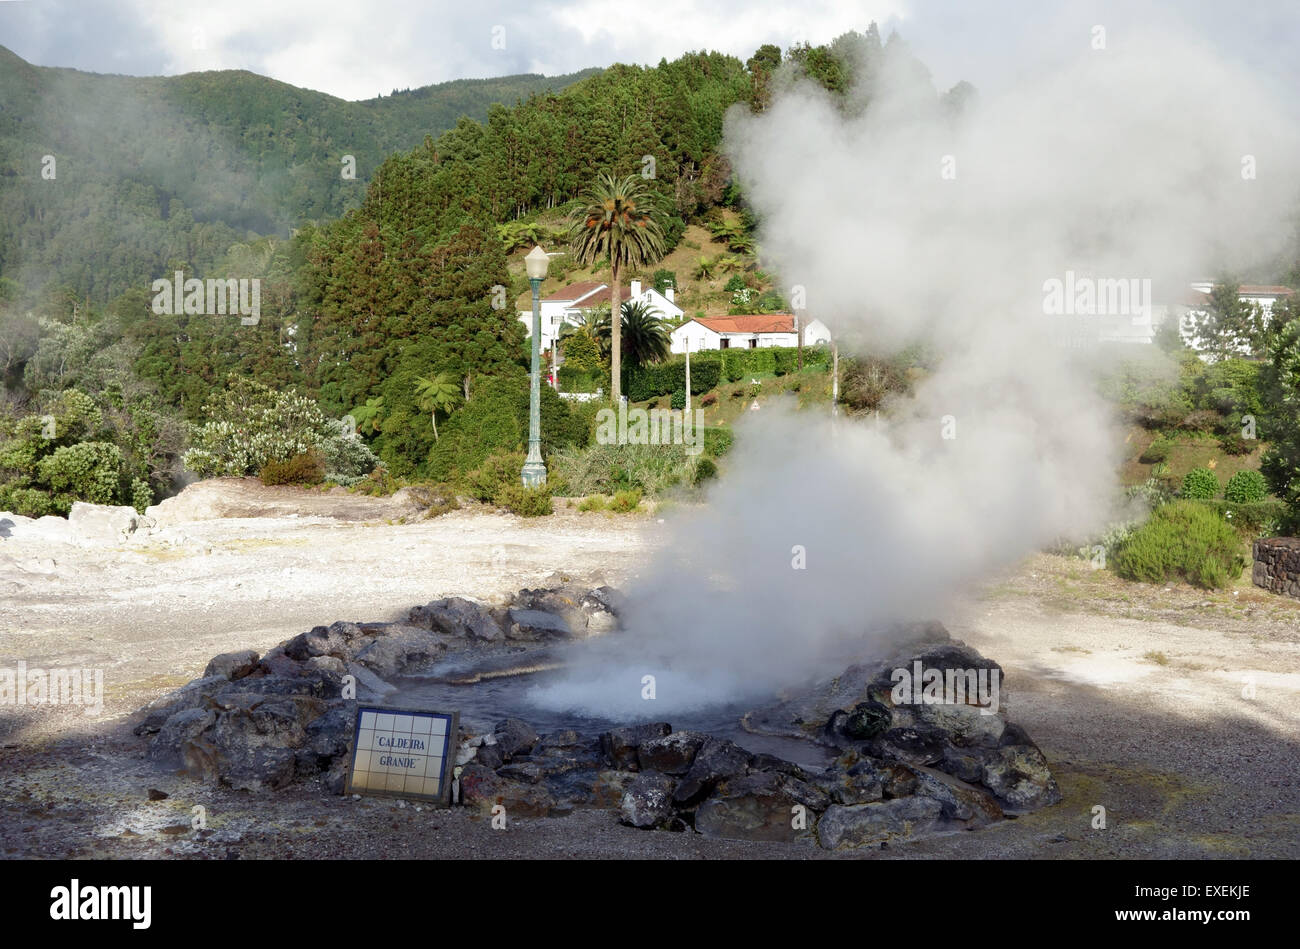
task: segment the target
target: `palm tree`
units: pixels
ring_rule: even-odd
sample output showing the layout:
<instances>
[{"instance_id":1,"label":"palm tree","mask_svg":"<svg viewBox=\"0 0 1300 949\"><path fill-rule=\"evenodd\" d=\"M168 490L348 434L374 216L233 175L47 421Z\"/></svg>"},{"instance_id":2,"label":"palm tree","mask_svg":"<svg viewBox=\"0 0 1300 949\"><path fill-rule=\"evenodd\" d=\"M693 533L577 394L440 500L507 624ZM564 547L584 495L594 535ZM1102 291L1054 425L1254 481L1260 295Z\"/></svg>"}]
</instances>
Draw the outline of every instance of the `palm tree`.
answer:
<instances>
[{"instance_id":1,"label":"palm tree","mask_svg":"<svg viewBox=\"0 0 1300 949\"><path fill-rule=\"evenodd\" d=\"M585 266L607 259L611 269L611 313L621 308L621 274L625 268L643 268L659 260L665 252L665 243L651 195L641 177L632 174L620 180L603 173L583 197L584 204L571 220L573 253L576 259ZM619 403L621 392L621 321L615 319L612 323L611 365L611 390L614 403Z\"/></svg>"},{"instance_id":2,"label":"palm tree","mask_svg":"<svg viewBox=\"0 0 1300 949\"><path fill-rule=\"evenodd\" d=\"M436 442L439 437L436 424L436 413L440 410L449 413L459 399L460 389L449 373L441 372L432 379L417 376L415 391L418 404L422 410L430 412Z\"/></svg>"},{"instance_id":3,"label":"palm tree","mask_svg":"<svg viewBox=\"0 0 1300 949\"><path fill-rule=\"evenodd\" d=\"M670 351L670 339L660 316L660 311L641 301L628 301L622 305L622 340L623 352L631 368L638 368L649 362L658 362L667 358Z\"/></svg>"}]
</instances>

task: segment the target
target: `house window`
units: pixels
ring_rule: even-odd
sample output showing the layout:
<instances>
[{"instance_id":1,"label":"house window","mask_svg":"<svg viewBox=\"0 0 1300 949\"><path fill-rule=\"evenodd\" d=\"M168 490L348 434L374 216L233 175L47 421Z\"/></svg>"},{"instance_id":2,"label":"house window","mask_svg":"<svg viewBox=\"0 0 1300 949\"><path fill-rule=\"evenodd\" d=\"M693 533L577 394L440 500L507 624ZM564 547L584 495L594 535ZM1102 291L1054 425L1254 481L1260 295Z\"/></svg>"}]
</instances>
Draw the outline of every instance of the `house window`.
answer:
<instances>
[{"instance_id":1,"label":"house window","mask_svg":"<svg viewBox=\"0 0 1300 949\"><path fill-rule=\"evenodd\" d=\"M720 349L728 349L730 341L728 337L723 337L720 342Z\"/></svg>"},{"instance_id":2,"label":"house window","mask_svg":"<svg viewBox=\"0 0 1300 949\"><path fill-rule=\"evenodd\" d=\"M758 348L758 337L754 335L749 341L749 348Z\"/></svg>"}]
</instances>

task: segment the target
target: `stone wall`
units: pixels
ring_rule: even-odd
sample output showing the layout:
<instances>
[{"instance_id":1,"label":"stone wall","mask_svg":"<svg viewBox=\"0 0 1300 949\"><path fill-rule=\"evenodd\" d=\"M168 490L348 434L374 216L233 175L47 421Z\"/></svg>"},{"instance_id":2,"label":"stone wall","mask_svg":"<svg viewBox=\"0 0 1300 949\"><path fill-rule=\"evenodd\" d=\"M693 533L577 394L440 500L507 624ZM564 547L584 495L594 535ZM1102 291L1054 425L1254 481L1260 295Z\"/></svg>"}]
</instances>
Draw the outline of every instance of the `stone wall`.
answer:
<instances>
[{"instance_id":1,"label":"stone wall","mask_svg":"<svg viewBox=\"0 0 1300 949\"><path fill-rule=\"evenodd\" d=\"M1275 537L1256 540L1253 546L1253 564L1252 579L1254 584L1271 592L1300 597L1300 537Z\"/></svg>"}]
</instances>

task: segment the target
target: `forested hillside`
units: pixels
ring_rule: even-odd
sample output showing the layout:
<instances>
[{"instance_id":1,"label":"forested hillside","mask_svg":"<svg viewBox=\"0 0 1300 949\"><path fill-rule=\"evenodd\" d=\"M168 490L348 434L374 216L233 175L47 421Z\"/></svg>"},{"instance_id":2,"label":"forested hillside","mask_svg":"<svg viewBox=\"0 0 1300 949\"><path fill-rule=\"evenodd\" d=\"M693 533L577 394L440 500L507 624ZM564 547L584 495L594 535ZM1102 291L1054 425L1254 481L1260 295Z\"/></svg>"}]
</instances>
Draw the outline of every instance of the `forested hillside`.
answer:
<instances>
[{"instance_id":1,"label":"forested hillside","mask_svg":"<svg viewBox=\"0 0 1300 949\"><path fill-rule=\"evenodd\" d=\"M451 82L353 103L242 71L205 72L166 78L135 78L32 66L0 46L0 274L31 290L55 283L99 304L168 270L172 261L183 261L205 273L233 243L261 235L285 235L304 220L335 218L360 204L367 183L384 157L446 130L463 117L485 118L492 102L512 103L548 89L558 91L591 72L550 78L534 75ZM344 155L355 158L355 177L345 177Z\"/></svg>"},{"instance_id":2,"label":"forested hillside","mask_svg":"<svg viewBox=\"0 0 1300 949\"><path fill-rule=\"evenodd\" d=\"M174 491L186 448L201 443L204 459L218 458L253 414L279 435L285 412L302 416L301 405L275 402L276 394L296 390L335 420L349 413L388 472L399 477L460 480L494 453L515 451L527 426L524 334L512 302L528 285L511 253L538 238L563 251L565 215L601 173L644 178L670 253L689 225L703 225L727 245L729 266L739 283L772 286L760 269L754 226L721 148L724 118L729 107L763 110L779 82L813 81L838 94L857 77L870 89L874 71L890 57L902 59L931 97L928 74L899 41L882 43L874 26L821 47L761 48L747 61L714 52L692 53L651 68L617 65L554 92L534 92L516 106L491 105L483 122L464 116L452 128L381 158L422 107L423 89L368 103L347 103L245 74L205 74L164 81L61 75L9 61L4 68L42 95L74 108L58 117L57 102L3 113L3 142L25 141L26 157L6 154L6 169L39 167L43 148L59 156L57 179L29 181L4 193L20 210L5 238L0 297L0 365L7 403L0 418L0 507L44 512L66 509L86 471L113 468L96 494L134 502ZM255 326L229 316L154 313L149 280L180 270L187 276L260 280L262 310ZM545 449L582 448L590 434L589 424L543 386ZM39 414L73 420L56 439L42 439ZM284 239L244 234L315 216ZM342 151L357 156L358 181L343 180L334 164ZM941 98L956 110L970 91L964 83ZM90 396L95 408L63 395L72 388ZM562 256L551 267L559 278L575 263ZM232 376L266 388L242 386L231 404ZM46 457L68 450L59 466Z\"/></svg>"}]
</instances>

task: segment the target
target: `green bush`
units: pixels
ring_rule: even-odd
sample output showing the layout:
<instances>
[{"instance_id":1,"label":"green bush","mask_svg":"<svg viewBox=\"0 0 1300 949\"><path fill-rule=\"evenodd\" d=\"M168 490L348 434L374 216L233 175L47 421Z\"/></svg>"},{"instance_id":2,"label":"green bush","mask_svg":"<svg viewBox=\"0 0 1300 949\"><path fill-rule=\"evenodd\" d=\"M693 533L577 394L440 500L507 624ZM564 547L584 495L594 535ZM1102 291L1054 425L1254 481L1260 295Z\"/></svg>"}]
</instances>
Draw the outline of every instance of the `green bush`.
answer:
<instances>
[{"instance_id":1,"label":"green bush","mask_svg":"<svg viewBox=\"0 0 1300 949\"><path fill-rule=\"evenodd\" d=\"M608 500L604 495L597 494L586 497L579 505L578 509L583 512L596 512L603 511L607 508Z\"/></svg>"},{"instance_id":2,"label":"green bush","mask_svg":"<svg viewBox=\"0 0 1300 949\"><path fill-rule=\"evenodd\" d=\"M1142 453L1139 458L1140 463L1153 464L1167 461L1174 443L1167 438L1157 437Z\"/></svg>"},{"instance_id":3,"label":"green bush","mask_svg":"<svg viewBox=\"0 0 1300 949\"><path fill-rule=\"evenodd\" d=\"M521 517L534 517L552 514L552 495L549 487L527 488L519 481L502 485L493 499L494 503Z\"/></svg>"},{"instance_id":4,"label":"green bush","mask_svg":"<svg viewBox=\"0 0 1300 949\"><path fill-rule=\"evenodd\" d=\"M1251 539L1261 536L1279 533L1278 529L1286 514L1286 504L1278 499L1266 499L1255 503L1242 503L1223 500L1206 500L1194 502L1214 510L1243 535Z\"/></svg>"},{"instance_id":5,"label":"green bush","mask_svg":"<svg viewBox=\"0 0 1300 949\"><path fill-rule=\"evenodd\" d=\"M132 482L131 491L132 506L139 514L144 514L146 510L153 502L153 493L148 483L136 477Z\"/></svg>"},{"instance_id":6,"label":"green bush","mask_svg":"<svg viewBox=\"0 0 1300 949\"><path fill-rule=\"evenodd\" d=\"M1207 468L1202 467L1190 470L1183 479L1181 491L1181 497L1185 499L1212 499L1217 497L1221 488L1220 482L1214 472Z\"/></svg>"},{"instance_id":7,"label":"green bush","mask_svg":"<svg viewBox=\"0 0 1300 949\"><path fill-rule=\"evenodd\" d=\"M428 470L433 481L455 483L495 453L523 451L527 439L530 396L527 375L522 373L514 376L483 379L472 392L471 399L440 427L442 434L429 455ZM540 392L541 435L544 458L562 447L587 445L591 434L590 420L587 414L596 406L572 405L558 395L552 387L543 385Z\"/></svg>"},{"instance_id":8,"label":"green bush","mask_svg":"<svg viewBox=\"0 0 1300 949\"><path fill-rule=\"evenodd\" d=\"M702 457L697 460L693 475L693 480L694 484L699 485L708 481L716 478L718 474L718 470L714 461L707 457Z\"/></svg>"},{"instance_id":9,"label":"green bush","mask_svg":"<svg viewBox=\"0 0 1300 949\"><path fill-rule=\"evenodd\" d=\"M66 514L68 510L60 510L54 498L48 491L11 484L0 485L0 509L24 516L36 518L48 515Z\"/></svg>"},{"instance_id":10,"label":"green bush","mask_svg":"<svg viewBox=\"0 0 1300 949\"><path fill-rule=\"evenodd\" d=\"M55 510L66 514L74 501L102 504L113 504L119 501L123 459L117 445L103 442L82 442L60 447L37 464L37 477L51 488Z\"/></svg>"},{"instance_id":11,"label":"green bush","mask_svg":"<svg viewBox=\"0 0 1300 949\"><path fill-rule=\"evenodd\" d=\"M1239 456L1250 454L1258 444L1258 440L1247 438L1238 433L1234 432L1220 438L1219 443L1221 450L1228 455Z\"/></svg>"},{"instance_id":12,"label":"green bush","mask_svg":"<svg viewBox=\"0 0 1300 949\"><path fill-rule=\"evenodd\" d=\"M594 375L601 373L606 368L600 354L599 346L596 341L584 333L576 333L564 338L561 343L564 356L564 364L561 368L561 373L565 368Z\"/></svg>"},{"instance_id":13,"label":"green bush","mask_svg":"<svg viewBox=\"0 0 1300 949\"><path fill-rule=\"evenodd\" d=\"M1190 501L1176 501L1161 507L1119 547L1110 563L1118 576L1147 583L1162 583L1180 579L1201 588L1225 588L1239 577L1246 562L1241 552L1242 541L1231 525L1212 507Z\"/></svg>"},{"instance_id":14,"label":"green bush","mask_svg":"<svg viewBox=\"0 0 1300 949\"><path fill-rule=\"evenodd\" d=\"M748 367L750 372L754 374L771 374L776 372L776 352L772 347L753 349L748 352Z\"/></svg>"},{"instance_id":15,"label":"green bush","mask_svg":"<svg viewBox=\"0 0 1300 949\"><path fill-rule=\"evenodd\" d=\"M639 489L617 491L608 505L609 510L616 513L629 513L638 509L643 496Z\"/></svg>"},{"instance_id":16,"label":"green bush","mask_svg":"<svg viewBox=\"0 0 1300 949\"><path fill-rule=\"evenodd\" d=\"M684 389L678 389L672 393L670 405L673 410L684 410L686 402L686 397Z\"/></svg>"},{"instance_id":17,"label":"green bush","mask_svg":"<svg viewBox=\"0 0 1300 949\"><path fill-rule=\"evenodd\" d=\"M291 484L300 485L312 485L321 483L325 478L325 468L323 456L319 451L310 450L283 461L271 461L264 465L259 473L259 477L264 485L271 486Z\"/></svg>"},{"instance_id":18,"label":"green bush","mask_svg":"<svg viewBox=\"0 0 1300 949\"><path fill-rule=\"evenodd\" d=\"M498 452L485 459L482 465L467 474L464 480L467 493L472 497L483 502L494 502L503 487L515 484L522 485L521 474L526 455L521 452Z\"/></svg>"},{"instance_id":19,"label":"green bush","mask_svg":"<svg viewBox=\"0 0 1300 949\"><path fill-rule=\"evenodd\" d=\"M601 377L595 373L572 367L566 363L558 369L558 380L561 391L569 393L594 393L601 385Z\"/></svg>"},{"instance_id":20,"label":"green bush","mask_svg":"<svg viewBox=\"0 0 1300 949\"><path fill-rule=\"evenodd\" d=\"M637 488L647 497L660 497L675 486L689 484L694 463L683 445L594 444L584 449L571 448L561 449L547 460L552 477L566 483L572 496L611 494L622 489Z\"/></svg>"},{"instance_id":21,"label":"green bush","mask_svg":"<svg viewBox=\"0 0 1300 949\"><path fill-rule=\"evenodd\" d=\"M1263 501L1267 495L1267 488L1263 476L1258 471L1248 469L1237 472L1229 479L1224 490L1224 499L1231 502L1250 504Z\"/></svg>"},{"instance_id":22,"label":"green bush","mask_svg":"<svg viewBox=\"0 0 1300 949\"><path fill-rule=\"evenodd\" d=\"M731 448L734 442L734 435L730 427L719 426L714 428L707 428L703 430L703 443L705 452L715 458L724 456Z\"/></svg>"}]
</instances>

